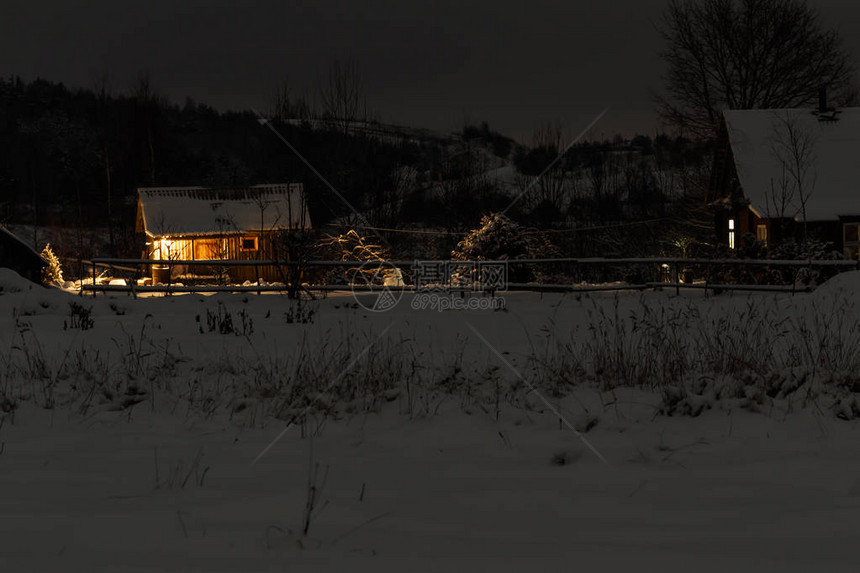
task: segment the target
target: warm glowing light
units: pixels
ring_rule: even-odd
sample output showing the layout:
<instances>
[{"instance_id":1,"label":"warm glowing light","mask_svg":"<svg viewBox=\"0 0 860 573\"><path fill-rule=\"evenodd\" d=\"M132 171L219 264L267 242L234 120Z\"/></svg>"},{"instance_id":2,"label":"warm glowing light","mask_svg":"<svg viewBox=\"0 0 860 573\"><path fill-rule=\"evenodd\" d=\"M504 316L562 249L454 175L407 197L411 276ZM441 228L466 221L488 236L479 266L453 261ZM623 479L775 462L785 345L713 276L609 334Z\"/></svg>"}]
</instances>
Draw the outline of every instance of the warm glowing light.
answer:
<instances>
[{"instance_id":1,"label":"warm glowing light","mask_svg":"<svg viewBox=\"0 0 860 573\"><path fill-rule=\"evenodd\" d=\"M173 241L168 239L160 239L156 241L157 249L157 258L162 259L170 258L170 251Z\"/></svg>"},{"instance_id":2,"label":"warm glowing light","mask_svg":"<svg viewBox=\"0 0 860 573\"><path fill-rule=\"evenodd\" d=\"M756 230L756 237L758 241L762 242L766 247L767 243L767 225L757 225Z\"/></svg>"},{"instance_id":3,"label":"warm glowing light","mask_svg":"<svg viewBox=\"0 0 860 573\"><path fill-rule=\"evenodd\" d=\"M729 249L736 249L735 240L735 223L734 219L729 219L728 222L729 234L728 232Z\"/></svg>"}]
</instances>

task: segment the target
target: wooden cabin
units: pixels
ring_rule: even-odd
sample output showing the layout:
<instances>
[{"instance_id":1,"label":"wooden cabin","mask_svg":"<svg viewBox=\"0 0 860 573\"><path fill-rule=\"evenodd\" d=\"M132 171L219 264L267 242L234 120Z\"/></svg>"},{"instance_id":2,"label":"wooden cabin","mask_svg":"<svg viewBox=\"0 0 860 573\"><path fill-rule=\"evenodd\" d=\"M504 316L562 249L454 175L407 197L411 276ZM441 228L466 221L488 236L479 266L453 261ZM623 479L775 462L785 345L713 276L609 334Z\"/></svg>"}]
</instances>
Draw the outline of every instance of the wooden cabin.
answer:
<instances>
[{"instance_id":1,"label":"wooden cabin","mask_svg":"<svg viewBox=\"0 0 860 573\"><path fill-rule=\"evenodd\" d=\"M723 112L721 128L715 155L708 202L714 208L716 241L732 249L739 248L746 237L751 236L767 245L774 245L787 240L801 241L806 238L829 242L848 259L857 259L860 252L860 108L833 109L828 107L824 95L818 109L732 110Z\"/></svg>"},{"instance_id":2,"label":"wooden cabin","mask_svg":"<svg viewBox=\"0 0 860 573\"><path fill-rule=\"evenodd\" d=\"M261 280L275 282L284 280L284 269L274 266L225 266L211 263L215 261L288 261L290 255L286 237L290 234L309 230L311 225L301 183L260 185L244 188L216 189L200 187L166 187L138 189L138 201L136 230L146 235L145 259L161 261L206 261L211 264L178 263L152 264L152 281L156 283L193 281L197 282L238 283Z\"/></svg>"},{"instance_id":3,"label":"wooden cabin","mask_svg":"<svg viewBox=\"0 0 860 573\"><path fill-rule=\"evenodd\" d=\"M0 224L0 267L8 268L13 270L23 277L36 283L42 284L42 270L48 266L47 261L35 250L4 226Z\"/></svg>"}]
</instances>

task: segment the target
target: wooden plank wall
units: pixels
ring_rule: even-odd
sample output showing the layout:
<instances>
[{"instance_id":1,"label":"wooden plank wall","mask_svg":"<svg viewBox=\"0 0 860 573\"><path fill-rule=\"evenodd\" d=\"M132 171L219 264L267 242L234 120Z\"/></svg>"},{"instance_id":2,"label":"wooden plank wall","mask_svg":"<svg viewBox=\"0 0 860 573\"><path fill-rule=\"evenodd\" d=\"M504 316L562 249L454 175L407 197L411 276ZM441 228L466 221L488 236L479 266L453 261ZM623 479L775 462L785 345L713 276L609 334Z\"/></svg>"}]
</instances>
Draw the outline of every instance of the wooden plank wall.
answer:
<instances>
[{"instance_id":1,"label":"wooden plank wall","mask_svg":"<svg viewBox=\"0 0 860 573\"><path fill-rule=\"evenodd\" d=\"M159 253L157 237L153 239L148 252L148 259L159 259L162 255L177 260L219 259L248 261L257 260L286 260L288 255L278 244L277 235L269 233L247 233L242 235L231 235L224 237L200 236L184 236L180 238L170 238L171 245L163 254ZM183 275L192 274L210 277L216 276L229 283L242 283L246 281L256 282L258 278L268 282L283 282L285 278L282 269L269 266L254 267L250 266L220 268L210 265L178 265L172 269L172 277L177 279ZM243 250L243 239L257 238L257 250Z\"/></svg>"}]
</instances>

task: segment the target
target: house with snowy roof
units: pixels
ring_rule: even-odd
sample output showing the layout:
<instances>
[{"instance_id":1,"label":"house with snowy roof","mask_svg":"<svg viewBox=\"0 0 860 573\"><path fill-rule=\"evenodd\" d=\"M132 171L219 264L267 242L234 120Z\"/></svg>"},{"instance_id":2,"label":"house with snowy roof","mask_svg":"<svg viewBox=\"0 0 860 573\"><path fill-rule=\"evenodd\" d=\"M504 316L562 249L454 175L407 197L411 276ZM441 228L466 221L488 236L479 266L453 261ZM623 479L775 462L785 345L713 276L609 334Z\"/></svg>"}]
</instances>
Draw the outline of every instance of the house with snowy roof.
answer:
<instances>
[{"instance_id":1,"label":"house with snowy roof","mask_svg":"<svg viewBox=\"0 0 860 573\"><path fill-rule=\"evenodd\" d=\"M860 252L860 108L829 109L823 95L818 109L728 110L723 112L720 136L716 150L710 188L709 204L714 207L717 241L736 249L750 236L771 246L785 240L815 239L831 243L849 259L857 259Z\"/></svg>"},{"instance_id":2,"label":"house with snowy roof","mask_svg":"<svg viewBox=\"0 0 860 573\"><path fill-rule=\"evenodd\" d=\"M146 236L145 259L163 261L264 260L285 261L290 257L280 239L284 232L303 231L312 227L301 183L287 184L268 184L242 188L166 187L138 189L136 230ZM278 269L271 267L238 266L228 268L230 280L238 282L261 279L272 282L283 279ZM191 274L199 276L206 275L205 265L169 264L171 280ZM165 265L153 265L153 282L165 282Z\"/></svg>"}]
</instances>

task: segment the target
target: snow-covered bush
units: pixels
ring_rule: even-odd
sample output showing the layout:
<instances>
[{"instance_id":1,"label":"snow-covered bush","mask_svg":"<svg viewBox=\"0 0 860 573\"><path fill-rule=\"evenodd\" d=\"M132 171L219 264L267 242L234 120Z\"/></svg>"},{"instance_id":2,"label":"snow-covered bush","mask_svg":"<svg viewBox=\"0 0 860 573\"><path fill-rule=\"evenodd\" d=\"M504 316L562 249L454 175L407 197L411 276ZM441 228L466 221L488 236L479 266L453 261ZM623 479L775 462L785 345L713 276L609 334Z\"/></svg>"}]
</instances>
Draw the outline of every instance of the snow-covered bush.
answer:
<instances>
[{"instance_id":1,"label":"snow-covered bush","mask_svg":"<svg viewBox=\"0 0 860 573\"><path fill-rule=\"evenodd\" d=\"M388 250L376 241L360 234L352 229L346 233L338 235L328 235L324 237L317 243L317 247L325 252L330 258L342 261L381 261L389 258Z\"/></svg>"},{"instance_id":2,"label":"snow-covered bush","mask_svg":"<svg viewBox=\"0 0 860 573\"><path fill-rule=\"evenodd\" d=\"M773 246L770 250L769 258L777 260L839 260L843 258L842 253L834 249L834 243L811 239L799 243L794 241L786 241ZM780 271L771 271L771 274L778 273L778 279L786 283L794 282L809 285L818 285L831 278L839 271L835 268L813 268L787 269Z\"/></svg>"},{"instance_id":3,"label":"snow-covered bush","mask_svg":"<svg viewBox=\"0 0 860 573\"><path fill-rule=\"evenodd\" d=\"M366 237L351 229L346 233L338 235L327 235L316 244L316 248L323 258L342 261L364 262L385 261L391 259L389 250L372 238ZM370 284L383 283L394 278L394 269L368 265L367 268L339 268L328 272L325 278L326 282L332 284L365 283Z\"/></svg>"},{"instance_id":4,"label":"snow-covered bush","mask_svg":"<svg viewBox=\"0 0 860 573\"><path fill-rule=\"evenodd\" d=\"M833 243L813 239L809 239L800 243L793 241L784 241L770 248L770 259L795 260L838 260L843 258L841 253L835 249Z\"/></svg>"},{"instance_id":5,"label":"snow-covered bush","mask_svg":"<svg viewBox=\"0 0 860 573\"><path fill-rule=\"evenodd\" d=\"M60 262L51 248L50 244L46 244L45 248L42 250L41 255L48 263L47 267L43 268L42 273L42 279L44 283L48 284L63 285L63 280L62 271Z\"/></svg>"},{"instance_id":6,"label":"snow-covered bush","mask_svg":"<svg viewBox=\"0 0 860 573\"><path fill-rule=\"evenodd\" d=\"M816 286L821 284L839 272L836 267L821 267L811 268L802 264L803 261L813 260L817 261L842 260L842 253L834 249L833 243L813 239L797 242L790 240L767 246L750 233L746 233L741 239L736 249L728 249L725 245L718 246L710 256L719 259L759 260L764 262L771 260L799 261L798 266L769 266L762 264L737 264L715 265L705 270L711 283L734 284L761 284L784 285L799 284Z\"/></svg>"},{"instance_id":7,"label":"snow-covered bush","mask_svg":"<svg viewBox=\"0 0 860 573\"><path fill-rule=\"evenodd\" d=\"M488 214L481 219L479 227L471 231L463 240L458 243L451 256L455 260L503 260L530 257L530 242L525 229L502 214Z\"/></svg>"},{"instance_id":8,"label":"snow-covered bush","mask_svg":"<svg viewBox=\"0 0 860 573\"><path fill-rule=\"evenodd\" d=\"M557 255L556 249L537 232L526 228L509 219L504 214L494 213L482 217L479 227L473 230L461 240L451 254L453 260L491 261L536 258L549 258ZM512 282L524 282L534 280L544 280L547 276L547 269L530 269L522 265L513 265L508 270L508 276Z\"/></svg>"}]
</instances>

